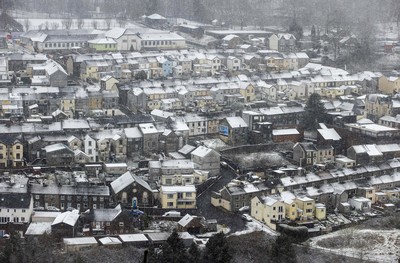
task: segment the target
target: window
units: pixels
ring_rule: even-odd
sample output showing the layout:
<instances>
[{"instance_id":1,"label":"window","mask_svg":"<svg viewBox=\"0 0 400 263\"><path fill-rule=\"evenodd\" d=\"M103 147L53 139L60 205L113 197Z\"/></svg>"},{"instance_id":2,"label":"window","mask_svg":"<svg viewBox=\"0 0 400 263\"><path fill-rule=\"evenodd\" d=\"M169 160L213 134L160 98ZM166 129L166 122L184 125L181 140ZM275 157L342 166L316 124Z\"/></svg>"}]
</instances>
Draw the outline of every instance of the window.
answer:
<instances>
[{"instance_id":1,"label":"window","mask_svg":"<svg viewBox=\"0 0 400 263\"><path fill-rule=\"evenodd\" d=\"M186 197L192 197L192 193L186 193Z\"/></svg>"},{"instance_id":2,"label":"window","mask_svg":"<svg viewBox=\"0 0 400 263\"><path fill-rule=\"evenodd\" d=\"M19 150L21 147L20 145L17 145L16 148L17 149Z\"/></svg>"},{"instance_id":3,"label":"window","mask_svg":"<svg viewBox=\"0 0 400 263\"><path fill-rule=\"evenodd\" d=\"M97 209L97 205L95 204L93 204L93 209Z\"/></svg>"},{"instance_id":4,"label":"window","mask_svg":"<svg viewBox=\"0 0 400 263\"><path fill-rule=\"evenodd\" d=\"M22 209L22 213L25 213L27 211L24 209ZM0 209L0 211L1 211L1 210Z\"/></svg>"},{"instance_id":5,"label":"window","mask_svg":"<svg viewBox=\"0 0 400 263\"><path fill-rule=\"evenodd\" d=\"M173 202L167 202L167 206L169 207L173 207Z\"/></svg>"},{"instance_id":6,"label":"window","mask_svg":"<svg viewBox=\"0 0 400 263\"><path fill-rule=\"evenodd\" d=\"M60 200L62 201L65 200L65 196L61 195L63 196L60 196Z\"/></svg>"},{"instance_id":7,"label":"window","mask_svg":"<svg viewBox=\"0 0 400 263\"><path fill-rule=\"evenodd\" d=\"M173 196L175 195L171 194L167 194L167 199L173 199Z\"/></svg>"}]
</instances>

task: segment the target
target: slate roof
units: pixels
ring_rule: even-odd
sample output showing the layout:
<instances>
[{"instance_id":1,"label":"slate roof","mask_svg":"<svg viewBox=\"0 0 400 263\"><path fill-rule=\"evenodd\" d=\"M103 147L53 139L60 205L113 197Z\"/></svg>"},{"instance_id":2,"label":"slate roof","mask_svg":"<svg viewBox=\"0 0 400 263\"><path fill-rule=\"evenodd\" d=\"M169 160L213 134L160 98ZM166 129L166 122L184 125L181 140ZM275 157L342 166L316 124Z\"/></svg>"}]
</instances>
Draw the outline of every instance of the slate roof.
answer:
<instances>
[{"instance_id":1,"label":"slate roof","mask_svg":"<svg viewBox=\"0 0 400 263\"><path fill-rule=\"evenodd\" d=\"M1 193L0 196L0 208L12 208L16 209L23 208L29 208L31 200L31 198L30 194L26 193Z\"/></svg>"}]
</instances>

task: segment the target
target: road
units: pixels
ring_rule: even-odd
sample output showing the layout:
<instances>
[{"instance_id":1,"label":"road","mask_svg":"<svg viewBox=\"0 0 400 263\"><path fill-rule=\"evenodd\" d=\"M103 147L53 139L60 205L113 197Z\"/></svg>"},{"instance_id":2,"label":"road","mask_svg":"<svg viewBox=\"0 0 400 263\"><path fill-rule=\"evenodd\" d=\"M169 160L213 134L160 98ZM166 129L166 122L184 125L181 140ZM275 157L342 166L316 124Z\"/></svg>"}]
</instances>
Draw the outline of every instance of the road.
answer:
<instances>
[{"instance_id":1,"label":"road","mask_svg":"<svg viewBox=\"0 0 400 263\"><path fill-rule=\"evenodd\" d=\"M237 214L223 210L224 209L214 207L211 203L211 192L213 191L217 192L219 190L233 179L236 178L235 172L228 167L221 167L221 177L210 187L206 190L198 197L197 201L197 205L198 209L197 213L199 216L203 216L207 219L216 219L219 224L223 224L230 228L231 232L241 231L246 229L245 222L241 219L240 214Z\"/></svg>"}]
</instances>

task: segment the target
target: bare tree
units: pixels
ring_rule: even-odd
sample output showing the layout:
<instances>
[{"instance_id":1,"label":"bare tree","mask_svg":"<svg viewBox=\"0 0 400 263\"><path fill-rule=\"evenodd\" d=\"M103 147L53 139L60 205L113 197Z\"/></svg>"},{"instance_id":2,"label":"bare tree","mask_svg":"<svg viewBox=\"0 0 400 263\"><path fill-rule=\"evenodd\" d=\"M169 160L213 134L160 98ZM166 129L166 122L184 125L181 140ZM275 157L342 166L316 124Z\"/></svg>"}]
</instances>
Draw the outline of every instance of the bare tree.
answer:
<instances>
[{"instance_id":1,"label":"bare tree","mask_svg":"<svg viewBox=\"0 0 400 263\"><path fill-rule=\"evenodd\" d=\"M110 29L111 25L111 20L112 19L109 18L105 19L105 24L107 29Z\"/></svg>"},{"instance_id":2,"label":"bare tree","mask_svg":"<svg viewBox=\"0 0 400 263\"><path fill-rule=\"evenodd\" d=\"M84 25L84 20L81 18L80 18L76 21L77 27L78 29L82 29Z\"/></svg>"},{"instance_id":3,"label":"bare tree","mask_svg":"<svg viewBox=\"0 0 400 263\"><path fill-rule=\"evenodd\" d=\"M49 30L49 21L46 21L45 24L45 30Z\"/></svg>"},{"instance_id":4,"label":"bare tree","mask_svg":"<svg viewBox=\"0 0 400 263\"><path fill-rule=\"evenodd\" d=\"M92 20L92 27L95 29L99 28L98 27L98 21L96 20Z\"/></svg>"},{"instance_id":5,"label":"bare tree","mask_svg":"<svg viewBox=\"0 0 400 263\"><path fill-rule=\"evenodd\" d=\"M38 30L41 31L43 27L43 24L39 24L38 26Z\"/></svg>"},{"instance_id":6,"label":"bare tree","mask_svg":"<svg viewBox=\"0 0 400 263\"><path fill-rule=\"evenodd\" d=\"M51 24L51 28L52 30L56 30L59 29L59 25L60 26L58 22L52 22Z\"/></svg>"},{"instance_id":7,"label":"bare tree","mask_svg":"<svg viewBox=\"0 0 400 263\"><path fill-rule=\"evenodd\" d=\"M25 19L24 21L25 31L29 31L29 29L31 25L31 21L29 19Z\"/></svg>"},{"instance_id":8,"label":"bare tree","mask_svg":"<svg viewBox=\"0 0 400 263\"><path fill-rule=\"evenodd\" d=\"M68 17L68 18L62 20L62 24L63 28L68 30L72 28L71 27L73 23L73 22L72 18Z\"/></svg>"},{"instance_id":9,"label":"bare tree","mask_svg":"<svg viewBox=\"0 0 400 263\"><path fill-rule=\"evenodd\" d=\"M119 27L123 28L124 26L125 28L126 22L124 19L120 18L121 19L117 19L119 20L117 21L119 25Z\"/></svg>"}]
</instances>

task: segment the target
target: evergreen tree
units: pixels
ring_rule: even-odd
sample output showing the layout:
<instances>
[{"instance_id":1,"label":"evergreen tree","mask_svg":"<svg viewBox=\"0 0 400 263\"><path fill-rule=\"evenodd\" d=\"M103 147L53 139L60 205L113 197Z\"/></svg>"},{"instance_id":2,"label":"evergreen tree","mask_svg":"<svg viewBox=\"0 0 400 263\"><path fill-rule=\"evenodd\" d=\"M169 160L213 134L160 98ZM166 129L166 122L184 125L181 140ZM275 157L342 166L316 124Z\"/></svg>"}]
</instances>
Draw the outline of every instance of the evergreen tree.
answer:
<instances>
[{"instance_id":1,"label":"evergreen tree","mask_svg":"<svg viewBox=\"0 0 400 263\"><path fill-rule=\"evenodd\" d=\"M228 263L232 260L232 256L229 250L228 242L227 242L225 234L223 232L219 232L211 237L207 243L206 246L205 254L204 255L207 262L218 263Z\"/></svg>"},{"instance_id":2,"label":"evergreen tree","mask_svg":"<svg viewBox=\"0 0 400 263\"><path fill-rule=\"evenodd\" d=\"M324 119L326 114L326 110L322 102L321 103L321 98L319 94L315 93L313 93L309 98L305 107L302 122L302 123L307 131L308 130L317 129L320 122L324 122Z\"/></svg>"},{"instance_id":3,"label":"evergreen tree","mask_svg":"<svg viewBox=\"0 0 400 263\"><path fill-rule=\"evenodd\" d=\"M190 247L188 251L188 262L195 263L200 263L201 261L201 252L198 247L196 243L194 242L193 242Z\"/></svg>"},{"instance_id":4,"label":"evergreen tree","mask_svg":"<svg viewBox=\"0 0 400 263\"><path fill-rule=\"evenodd\" d=\"M297 262L296 257L296 256L293 245L293 240L288 236L284 234L278 236L274 243L272 245L271 254L273 261L273 262L288 263L293 263Z\"/></svg>"},{"instance_id":5,"label":"evergreen tree","mask_svg":"<svg viewBox=\"0 0 400 263\"><path fill-rule=\"evenodd\" d=\"M303 30L302 26L298 23L296 18L293 18L293 19L289 25L289 27L288 32L294 35L296 39L296 43L299 43L299 39L300 41L303 37Z\"/></svg>"},{"instance_id":6,"label":"evergreen tree","mask_svg":"<svg viewBox=\"0 0 400 263\"><path fill-rule=\"evenodd\" d=\"M174 230L167 240L162 250L162 262L171 263L185 263L187 260L186 250L183 242L178 233Z\"/></svg>"},{"instance_id":7,"label":"evergreen tree","mask_svg":"<svg viewBox=\"0 0 400 263\"><path fill-rule=\"evenodd\" d=\"M23 260L23 256L22 241L20 236L18 232L15 231L10 234L10 239L5 241L7 242L6 243L0 256L0 262L9 263L13 263L22 262Z\"/></svg>"}]
</instances>

